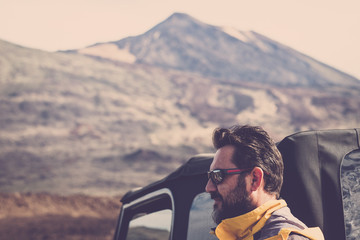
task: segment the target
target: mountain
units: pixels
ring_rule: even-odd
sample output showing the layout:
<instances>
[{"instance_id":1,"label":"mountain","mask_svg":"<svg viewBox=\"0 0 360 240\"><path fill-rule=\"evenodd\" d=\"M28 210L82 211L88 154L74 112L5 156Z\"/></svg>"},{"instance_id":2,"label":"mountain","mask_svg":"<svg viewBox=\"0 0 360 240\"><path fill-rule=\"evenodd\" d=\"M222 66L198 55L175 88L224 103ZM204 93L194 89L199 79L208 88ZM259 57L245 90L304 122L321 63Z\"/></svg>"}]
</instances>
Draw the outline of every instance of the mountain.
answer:
<instances>
[{"instance_id":1,"label":"mountain","mask_svg":"<svg viewBox=\"0 0 360 240\"><path fill-rule=\"evenodd\" d=\"M49 192L61 194L81 193L95 195L112 195L123 194L131 188L145 185L166 175L194 154L212 151L211 134L214 128L220 126L230 126L236 123L262 125L277 141L296 131L327 128L352 128L360 125L360 81L283 45L254 32L233 31L199 22L188 15L176 13L144 34L112 42L95 44L87 48L54 53L31 49L0 40L0 192Z\"/></svg>"},{"instance_id":2,"label":"mountain","mask_svg":"<svg viewBox=\"0 0 360 240\"><path fill-rule=\"evenodd\" d=\"M141 63L164 68L196 73L208 78L219 78L237 82L253 82L275 86L301 86L322 88L329 85L358 86L358 81L354 78L264 36L253 31L245 32L230 28L223 28L210 25L201 22L188 15L176 12L164 21L140 36L131 37L108 43L97 44L79 51L80 53L137 63Z\"/></svg>"}]
</instances>

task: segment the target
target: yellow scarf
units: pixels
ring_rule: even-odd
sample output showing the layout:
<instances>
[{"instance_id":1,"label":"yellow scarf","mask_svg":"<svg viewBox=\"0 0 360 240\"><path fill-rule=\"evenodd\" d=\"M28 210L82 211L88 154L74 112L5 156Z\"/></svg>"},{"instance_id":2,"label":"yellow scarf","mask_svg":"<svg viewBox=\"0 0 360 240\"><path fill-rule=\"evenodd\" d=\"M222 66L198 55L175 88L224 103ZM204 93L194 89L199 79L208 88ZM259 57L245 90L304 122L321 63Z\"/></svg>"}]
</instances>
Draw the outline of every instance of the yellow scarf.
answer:
<instances>
[{"instance_id":1,"label":"yellow scarf","mask_svg":"<svg viewBox=\"0 0 360 240\"><path fill-rule=\"evenodd\" d=\"M287 206L286 202L283 200L271 200L269 201L250 212L236 217L223 220L216 228L215 233L218 238L222 240L234 240L238 239L247 240L253 240L253 235L261 229L274 211Z\"/></svg>"},{"instance_id":2,"label":"yellow scarf","mask_svg":"<svg viewBox=\"0 0 360 240\"><path fill-rule=\"evenodd\" d=\"M243 215L223 220L217 227L215 231L216 236L221 240L253 240L253 235L259 231L263 228L266 222L271 216L273 212L279 209L288 206L284 200L271 200L252 211ZM290 228L284 228L279 231L278 235L268 238L268 240L282 240L287 239L291 232L297 233L307 237L312 240L324 240L324 237L320 228L316 227L317 228L307 228L303 230L294 229Z\"/></svg>"}]
</instances>

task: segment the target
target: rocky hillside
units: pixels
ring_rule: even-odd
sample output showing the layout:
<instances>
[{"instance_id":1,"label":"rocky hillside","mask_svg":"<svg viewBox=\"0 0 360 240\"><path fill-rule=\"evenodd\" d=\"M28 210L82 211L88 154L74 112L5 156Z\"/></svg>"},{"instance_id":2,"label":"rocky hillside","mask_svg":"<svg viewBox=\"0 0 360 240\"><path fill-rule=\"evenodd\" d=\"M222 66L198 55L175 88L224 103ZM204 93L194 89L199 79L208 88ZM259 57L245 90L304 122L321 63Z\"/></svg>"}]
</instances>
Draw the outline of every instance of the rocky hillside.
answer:
<instances>
[{"instance_id":1,"label":"rocky hillside","mask_svg":"<svg viewBox=\"0 0 360 240\"><path fill-rule=\"evenodd\" d=\"M84 49L53 53L22 47L0 40L0 192L48 192L65 194L78 193L97 195L113 195L122 194L131 188L145 185L166 175L176 168L193 154L211 151L211 131L218 126L229 126L236 123L262 125L276 140L280 140L287 135L300 130L332 128L351 128L360 125L360 81L257 33L235 31L205 24L183 14L175 14L142 35L107 43L100 43Z\"/></svg>"}]
</instances>

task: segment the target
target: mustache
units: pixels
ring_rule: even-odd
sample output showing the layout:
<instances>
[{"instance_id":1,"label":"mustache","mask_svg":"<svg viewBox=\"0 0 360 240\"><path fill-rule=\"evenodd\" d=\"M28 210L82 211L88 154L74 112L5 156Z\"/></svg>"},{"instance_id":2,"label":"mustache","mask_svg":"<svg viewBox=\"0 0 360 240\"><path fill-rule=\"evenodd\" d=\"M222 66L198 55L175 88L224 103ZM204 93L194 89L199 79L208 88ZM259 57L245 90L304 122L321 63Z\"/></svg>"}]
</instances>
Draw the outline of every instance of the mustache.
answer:
<instances>
[{"instance_id":1,"label":"mustache","mask_svg":"<svg viewBox=\"0 0 360 240\"><path fill-rule=\"evenodd\" d=\"M223 200L222 196L217 192L212 192L210 193L211 199L218 199Z\"/></svg>"}]
</instances>

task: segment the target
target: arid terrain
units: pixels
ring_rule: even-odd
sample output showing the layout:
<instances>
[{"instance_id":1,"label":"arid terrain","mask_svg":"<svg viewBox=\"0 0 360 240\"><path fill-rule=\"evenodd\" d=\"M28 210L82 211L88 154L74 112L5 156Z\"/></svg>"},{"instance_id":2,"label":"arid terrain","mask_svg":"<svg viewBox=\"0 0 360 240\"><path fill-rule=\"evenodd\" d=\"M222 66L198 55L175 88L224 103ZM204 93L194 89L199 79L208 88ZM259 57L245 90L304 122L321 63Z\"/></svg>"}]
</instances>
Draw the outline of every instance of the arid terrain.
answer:
<instances>
[{"instance_id":1,"label":"arid terrain","mask_svg":"<svg viewBox=\"0 0 360 240\"><path fill-rule=\"evenodd\" d=\"M0 193L0 239L30 239L34 240L41 239L62 239L77 240L84 239L96 240L104 239L102 240L112 239L115 229L118 214L120 211L120 197L93 197L82 195L61 196L44 193Z\"/></svg>"}]
</instances>

